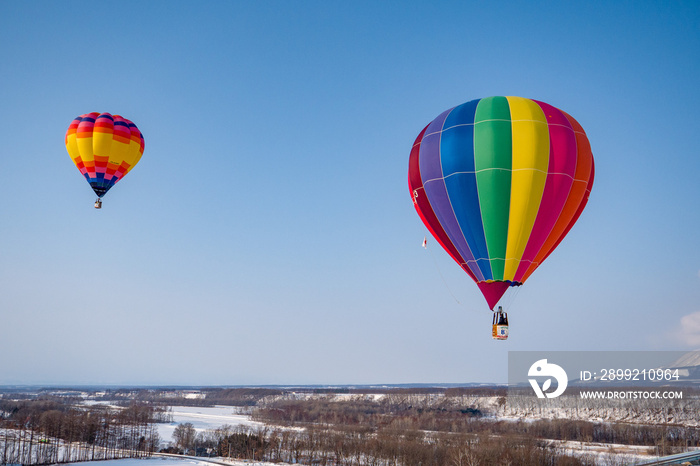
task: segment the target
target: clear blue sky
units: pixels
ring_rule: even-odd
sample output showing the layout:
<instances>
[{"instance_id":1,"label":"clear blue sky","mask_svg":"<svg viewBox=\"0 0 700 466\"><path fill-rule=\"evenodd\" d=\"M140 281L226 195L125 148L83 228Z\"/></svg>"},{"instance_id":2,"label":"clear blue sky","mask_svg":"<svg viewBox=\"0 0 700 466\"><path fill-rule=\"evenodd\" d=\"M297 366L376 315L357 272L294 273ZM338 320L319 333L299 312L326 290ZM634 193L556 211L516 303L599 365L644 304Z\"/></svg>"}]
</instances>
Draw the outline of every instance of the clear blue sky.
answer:
<instances>
[{"instance_id":1,"label":"clear blue sky","mask_svg":"<svg viewBox=\"0 0 700 466\"><path fill-rule=\"evenodd\" d=\"M4 2L0 9L0 384L36 383L153 384L313 384L441 382L506 382L508 350L680 350L700 348L699 150L700 3L695 1L543 2L364 2L288 1ZM426 231L413 207L407 185L408 156L414 139L426 124L449 107L490 95L513 95L543 100L573 115L587 131L596 163L596 178L589 204L573 231L510 302L511 339L504 343L490 340L490 311L475 285L434 241L420 248ZM106 195L102 211L93 210L94 195L69 158L62 139L73 117L93 111L120 114L136 122L146 138L145 154L137 167Z\"/></svg>"}]
</instances>

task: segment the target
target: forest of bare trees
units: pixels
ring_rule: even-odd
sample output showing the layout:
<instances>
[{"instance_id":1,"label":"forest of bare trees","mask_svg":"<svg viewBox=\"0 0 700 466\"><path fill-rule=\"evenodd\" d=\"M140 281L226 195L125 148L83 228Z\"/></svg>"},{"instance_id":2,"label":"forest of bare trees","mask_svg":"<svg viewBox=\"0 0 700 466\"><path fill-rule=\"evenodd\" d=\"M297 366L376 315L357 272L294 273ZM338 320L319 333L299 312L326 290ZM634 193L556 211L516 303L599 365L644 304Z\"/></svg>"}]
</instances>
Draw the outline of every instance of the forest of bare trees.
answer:
<instances>
[{"instance_id":1,"label":"forest of bare trees","mask_svg":"<svg viewBox=\"0 0 700 466\"><path fill-rule=\"evenodd\" d=\"M636 445L639 452L661 455L679 452L689 447L700 447L700 430L695 423L674 422L689 419L697 412L693 396L672 407L664 407L654 422L640 422L639 406L629 403L596 412L610 416L605 422L582 418L593 408L588 401L564 400L555 406L565 416L552 416L550 412L534 410L526 401L510 400L502 387L451 389L428 388L371 390L353 389L330 389L284 390L261 388L209 389L198 392L191 390L143 390L102 392L87 403L78 398L39 396L0 398L0 462L32 465L151 455L155 451L180 454L323 466L458 466L490 464L531 465L625 465L625 460L612 453L602 461L600 454L566 451L560 446L566 442L597 443L603 445ZM197 432L192 424L182 423L175 428L172 445L162 450L154 422L173 422L168 406L175 406L188 401L202 405L218 404L232 406L261 423L263 427L228 426ZM531 417L508 417L508 413L533 412ZM649 416L651 412L647 407L642 409Z\"/></svg>"},{"instance_id":2,"label":"forest of bare trees","mask_svg":"<svg viewBox=\"0 0 700 466\"><path fill-rule=\"evenodd\" d=\"M120 409L98 405L77 407L72 403L56 399L12 400L0 399L0 464L38 465L91 460L146 456L157 450L160 440L154 425L154 407L135 403Z\"/></svg>"},{"instance_id":3,"label":"forest of bare trees","mask_svg":"<svg viewBox=\"0 0 700 466\"><path fill-rule=\"evenodd\" d=\"M511 436L497 438L468 436L463 434L433 433L428 434L419 430L386 429L379 431L364 428L313 426L298 430L263 427L254 429L244 427L228 428L224 426L199 437L197 441L202 449L206 448L214 456L227 457L250 460L325 466L414 466L423 465L458 466L496 464L529 465L587 465L600 464L590 459L566 456L549 447L545 442Z\"/></svg>"},{"instance_id":4,"label":"forest of bare trees","mask_svg":"<svg viewBox=\"0 0 700 466\"><path fill-rule=\"evenodd\" d=\"M254 419L274 425L288 426L297 429L290 431L278 430L268 433L269 444L265 448L266 459L311 464L334 465L400 465L533 464L600 464L600 460L582 455L577 457L567 456L554 447L554 441L569 441L632 445L648 447L648 451L669 454L700 445L700 431L697 427L665 424L648 425L617 422L597 422L567 419L545 419L526 421L498 420L477 408L454 402L450 397L425 395L400 395L392 394L377 400L362 397L344 401L329 398L283 399L269 403L254 410ZM260 436L259 432L249 432L251 436Z\"/></svg>"},{"instance_id":5,"label":"forest of bare trees","mask_svg":"<svg viewBox=\"0 0 700 466\"><path fill-rule=\"evenodd\" d=\"M500 464L523 465L579 465L590 466L600 463L591 458L565 456L544 442L511 435L498 438L445 433L428 433L418 430L384 429L377 431L371 429L346 426L312 426L299 430L268 428L251 429L238 425L235 429L211 431L208 439L200 437L198 442L212 451L214 456L227 457L250 460L325 466L458 466Z\"/></svg>"},{"instance_id":6,"label":"forest of bare trees","mask_svg":"<svg viewBox=\"0 0 700 466\"><path fill-rule=\"evenodd\" d=\"M629 444L647 447L649 452L670 453L682 447L700 444L697 428L676 426L652 426L559 419L526 422L495 420L478 409L457 404L437 402L429 395L388 395L378 400L358 398L343 401L330 397L312 397L305 399L280 398L275 401L268 401L252 411L254 419L266 423L266 427L254 428L224 426L196 434L192 425L182 424L177 427L174 437L175 445L168 451L173 452L296 464L328 466L456 466L497 464L526 465L617 465L626 463L613 454L602 461L600 456L582 454L572 456L557 448L556 441L575 441Z\"/></svg>"}]
</instances>

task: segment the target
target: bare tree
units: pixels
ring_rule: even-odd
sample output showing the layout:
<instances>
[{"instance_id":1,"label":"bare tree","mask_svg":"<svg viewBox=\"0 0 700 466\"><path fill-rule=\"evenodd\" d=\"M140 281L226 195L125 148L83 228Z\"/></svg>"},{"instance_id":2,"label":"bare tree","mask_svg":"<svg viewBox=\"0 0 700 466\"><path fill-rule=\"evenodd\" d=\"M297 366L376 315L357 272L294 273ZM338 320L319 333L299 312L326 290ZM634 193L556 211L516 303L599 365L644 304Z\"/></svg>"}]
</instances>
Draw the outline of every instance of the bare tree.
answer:
<instances>
[{"instance_id":1,"label":"bare tree","mask_svg":"<svg viewBox=\"0 0 700 466\"><path fill-rule=\"evenodd\" d=\"M193 424L188 422L189 423L182 423L177 425L173 433L173 439L177 447L186 452L189 449L194 447L194 443L196 438L196 432Z\"/></svg>"}]
</instances>

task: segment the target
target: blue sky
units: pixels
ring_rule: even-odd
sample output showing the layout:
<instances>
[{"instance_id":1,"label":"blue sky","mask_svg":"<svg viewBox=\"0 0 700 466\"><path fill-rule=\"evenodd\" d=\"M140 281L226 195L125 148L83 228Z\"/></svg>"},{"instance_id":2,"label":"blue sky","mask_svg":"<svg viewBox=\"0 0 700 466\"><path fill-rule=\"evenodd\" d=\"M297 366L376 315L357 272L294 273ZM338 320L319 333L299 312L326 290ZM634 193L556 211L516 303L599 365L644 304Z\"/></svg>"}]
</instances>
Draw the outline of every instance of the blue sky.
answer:
<instances>
[{"instance_id":1,"label":"blue sky","mask_svg":"<svg viewBox=\"0 0 700 466\"><path fill-rule=\"evenodd\" d=\"M700 61L700 4L696 2L450 2L405 2L239 1L86 3L0 2L0 352L0 384L323 384L441 382L506 382L508 350L680 350L700 348L699 155L697 145ZM505 343L490 340L490 312L476 286L434 241L427 251L419 246L427 233L413 207L407 185L408 154L416 135L439 113L462 102L493 95L513 95L543 100L573 115L587 131L596 163L596 179L587 209L567 238L508 303L512 337ZM146 148L140 164L106 195L102 211L93 210L94 194L69 159L62 139L73 117L93 111L120 114L136 123L145 136Z\"/></svg>"}]
</instances>

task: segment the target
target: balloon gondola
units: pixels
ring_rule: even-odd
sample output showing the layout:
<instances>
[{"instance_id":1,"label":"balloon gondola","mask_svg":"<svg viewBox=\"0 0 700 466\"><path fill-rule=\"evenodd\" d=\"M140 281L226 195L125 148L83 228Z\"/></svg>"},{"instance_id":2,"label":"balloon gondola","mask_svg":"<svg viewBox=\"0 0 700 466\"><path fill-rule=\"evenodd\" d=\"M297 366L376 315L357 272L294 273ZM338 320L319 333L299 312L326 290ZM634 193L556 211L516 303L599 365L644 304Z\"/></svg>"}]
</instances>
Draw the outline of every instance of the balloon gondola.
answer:
<instances>
[{"instance_id":1,"label":"balloon gondola","mask_svg":"<svg viewBox=\"0 0 700 466\"><path fill-rule=\"evenodd\" d=\"M509 330L507 313L503 311L502 307L499 306L498 310L493 312L492 331L492 338L498 340L505 340L508 338Z\"/></svg>"},{"instance_id":2,"label":"balloon gondola","mask_svg":"<svg viewBox=\"0 0 700 466\"><path fill-rule=\"evenodd\" d=\"M68 129L65 136L65 142L66 148L73 162L98 196L94 206L97 210L102 207L102 197L138 163L143 153L145 145L143 135L133 122L118 115L94 112L87 114L81 115L73 120Z\"/></svg>"},{"instance_id":3,"label":"balloon gondola","mask_svg":"<svg viewBox=\"0 0 700 466\"><path fill-rule=\"evenodd\" d=\"M543 102L519 97L496 96L468 102L443 112L421 131L412 148L409 160L408 184L415 208L423 222L435 239L474 281L492 311L509 287L521 286L560 243L578 219L588 200L594 178L594 163L589 142L581 125L567 113ZM494 315L494 327L500 316Z\"/></svg>"}]
</instances>

